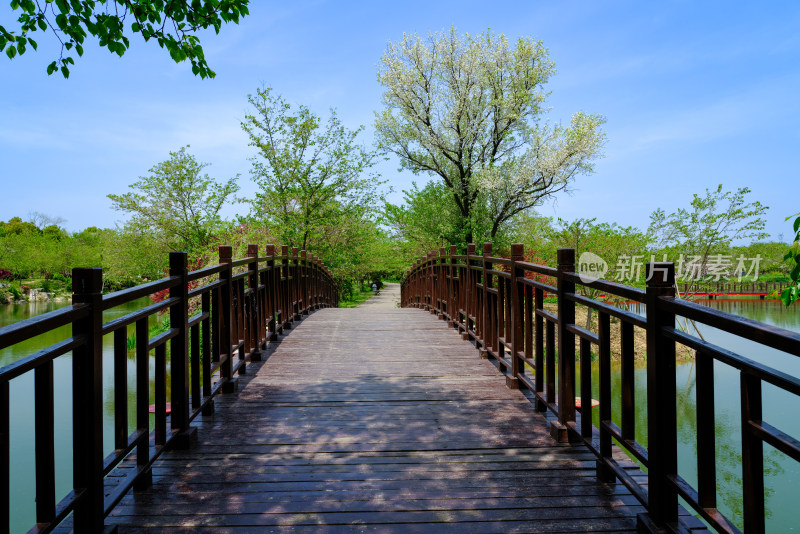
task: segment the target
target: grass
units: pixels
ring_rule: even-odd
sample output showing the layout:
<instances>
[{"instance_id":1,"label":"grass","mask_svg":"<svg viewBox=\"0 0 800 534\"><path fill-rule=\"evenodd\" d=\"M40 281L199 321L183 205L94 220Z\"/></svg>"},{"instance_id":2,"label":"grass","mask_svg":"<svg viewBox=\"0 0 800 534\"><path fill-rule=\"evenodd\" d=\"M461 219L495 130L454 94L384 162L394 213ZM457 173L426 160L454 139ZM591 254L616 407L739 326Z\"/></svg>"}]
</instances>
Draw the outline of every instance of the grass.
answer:
<instances>
[{"instance_id":1,"label":"grass","mask_svg":"<svg viewBox=\"0 0 800 534\"><path fill-rule=\"evenodd\" d=\"M354 308L368 299L374 294L370 286L358 286L353 292L348 299L343 299L339 301L339 308Z\"/></svg>"}]
</instances>

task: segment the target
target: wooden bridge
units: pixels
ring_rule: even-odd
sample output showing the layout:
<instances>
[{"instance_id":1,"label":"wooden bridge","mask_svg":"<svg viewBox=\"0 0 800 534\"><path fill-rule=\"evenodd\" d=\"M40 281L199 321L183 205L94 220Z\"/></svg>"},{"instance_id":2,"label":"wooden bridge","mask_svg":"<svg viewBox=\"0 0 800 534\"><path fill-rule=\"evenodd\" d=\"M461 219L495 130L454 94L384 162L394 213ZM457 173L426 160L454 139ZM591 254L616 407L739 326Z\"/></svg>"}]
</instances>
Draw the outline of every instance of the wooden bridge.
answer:
<instances>
[{"instance_id":1,"label":"wooden bridge","mask_svg":"<svg viewBox=\"0 0 800 534\"><path fill-rule=\"evenodd\" d=\"M713 362L738 368L741 377L744 528L748 532L764 532L764 443L800 462L800 442L762 419L762 382L800 396L800 380L677 330L676 314L800 357L800 335L674 298L674 271L671 264L648 264L651 280L646 291L576 275L573 250L559 250L558 269L522 262L521 245L513 245L511 258L493 257L488 243L480 256L471 244L465 255L443 249L416 263L403 280L401 296L393 286L355 310L338 309L334 279L319 261L303 251L249 246L246 258L233 260L231 247L220 247L220 264L189 273L185 253L172 253L168 278L103 296L99 269L76 269L74 305L0 329L0 350L63 325L72 325L71 337L0 369L0 517L10 517L10 382L34 374L36 469L36 532L294 532L449 532L700 531L739 532L716 507ZM697 485L692 485L677 473L675 402L675 347L678 342L697 351ZM70 354L72 359L73 491L56 496L54 456L54 359ZM648 447L634 438L633 333L636 327L647 332ZM610 319L620 327L621 414L612 418ZM114 368L113 451L103 441L102 365ZM580 285L648 305L647 319L578 293ZM104 324L101 311L168 289L167 299ZM128 421L127 332L135 329L135 422ZM592 405L592 349L599 361L599 427L579 407ZM575 325L575 305L591 306L600 317L595 331ZM151 338L148 316L169 310L170 330ZM113 359L103 359L102 337L114 337ZM559 297L556 312L542 306L545 293ZM646 475L629 458L648 468ZM681 496L692 514L677 503Z\"/></svg>"},{"instance_id":2,"label":"wooden bridge","mask_svg":"<svg viewBox=\"0 0 800 534\"><path fill-rule=\"evenodd\" d=\"M624 488L596 482L594 458L586 448L556 443L549 435L548 422L519 391L506 389L504 378L466 341L429 313L399 308L400 287L395 284L357 309L325 309L314 312L288 333L256 368L252 365L240 380L239 394L218 400L215 414L198 422L198 443L189 450L165 453L153 466L153 488L127 495L105 521L125 532L175 532L180 526L191 532L267 532L290 526L297 532L566 532L635 530L635 515L645 510Z\"/></svg>"}]
</instances>

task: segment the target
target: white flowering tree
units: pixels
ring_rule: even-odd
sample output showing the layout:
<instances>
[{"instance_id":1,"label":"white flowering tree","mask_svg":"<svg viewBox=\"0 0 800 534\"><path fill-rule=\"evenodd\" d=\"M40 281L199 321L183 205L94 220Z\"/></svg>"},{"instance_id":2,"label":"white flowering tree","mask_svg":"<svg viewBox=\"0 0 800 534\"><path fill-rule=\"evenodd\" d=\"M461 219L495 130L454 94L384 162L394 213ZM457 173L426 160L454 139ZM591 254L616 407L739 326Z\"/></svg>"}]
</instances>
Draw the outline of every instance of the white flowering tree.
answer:
<instances>
[{"instance_id":1,"label":"white flowering tree","mask_svg":"<svg viewBox=\"0 0 800 534\"><path fill-rule=\"evenodd\" d=\"M454 27L449 32L431 34L425 39L416 34L405 35L399 43L390 43L381 60L378 77L385 90L383 96L384 109L376 114L376 138L381 148L398 156L403 168L440 177L449 189L460 214L465 242L473 242L478 212L488 230L488 237L494 238L505 222L539 204L548 197L567 188L577 175L591 173L605 141L602 116L576 112L568 126L554 125L544 120L545 84L556 69L541 41L520 38L512 46L506 37L487 30L484 34L459 36Z\"/></svg>"}]
</instances>

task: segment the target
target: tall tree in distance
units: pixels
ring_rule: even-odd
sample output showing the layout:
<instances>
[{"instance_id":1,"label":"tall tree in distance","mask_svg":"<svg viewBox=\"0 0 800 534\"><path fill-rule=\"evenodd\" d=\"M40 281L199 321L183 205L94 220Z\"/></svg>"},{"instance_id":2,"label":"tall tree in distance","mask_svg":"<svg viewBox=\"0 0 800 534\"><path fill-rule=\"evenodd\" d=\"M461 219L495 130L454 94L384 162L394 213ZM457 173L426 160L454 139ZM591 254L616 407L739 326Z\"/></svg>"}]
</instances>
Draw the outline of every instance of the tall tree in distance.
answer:
<instances>
[{"instance_id":1,"label":"tall tree in distance","mask_svg":"<svg viewBox=\"0 0 800 534\"><path fill-rule=\"evenodd\" d=\"M26 52L29 46L35 51L39 44L32 37L37 31L52 32L61 45L60 57L48 64L47 71L49 75L59 70L66 79L69 75L69 65L74 64L73 50L79 56L83 56L83 46L88 35L99 38L99 45L120 56L130 47L129 35L140 33L144 42L155 41L162 48L166 48L174 61L179 62L189 58L193 73L203 78L216 76L206 61L197 33L202 30L213 28L218 34L223 22L237 22L248 13L248 0L181 1L149 0L116 0L112 2L101 2L93 0L50 0L44 1L10 0L11 9L19 12L17 26L8 29L0 25L0 48L11 59Z\"/></svg>"},{"instance_id":2,"label":"tall tree in distance","mask_svg":"<svg viewBox=\"0 0 800 534\"><path fill-rule=\"evenodd\" d=\"M271 89L265 88L248 97L253 111L245 117L242 127L259 153L252 160L252 178L260 188L252 205L252 216L276 229L280 236L282 243L322 254L321 248L326 246L323 238L331 228L340 227L367 218L373 218L377 213L381 196L378 189L382 183L377 174L370 172L378 155L359 144L357 138L362 129L350 130L344 127L333 109L328 119L324 122L303 105L294 108L281 97L274 94Z\"/></svg>"},{"instance_id":3,"label":"tall tree in distance","mask_svg":"<svg viewBox=\"0 0 800 534\"><path fill-rule=\"evenodd\" d=\"M197 162L194 156L187 152L188 146L170 153L170 158L152 167L149 175L141 177L129 186L133 191L121 195L109 194L114 209L127 213L131 216L128 226L138 232L155 235L167 246L198 253L209 245L221 222L220 211L225 204L230 201L238 190L237 176L220 184L201 171L210 164Z\"/></svg>"},{"instance_id":4,"label":"tall tree in distance","mask_svg":"<svg viewBox=\"0 0 800 534\"><path fill-rule=\"evenodd\" d=\"M425 40L416 34L405 35L399 43L390 43L382 59L377 78L385 90L383 96L384 110L376 114L377 141L381 148L398 156L402 167L414 172L437 175L446 184L460 213L465 242L472 242L478 217L490 217L487 237L493 238L505 222L537 205L555 193L566 189L577 175L591 173L605 141L602 125L606 120L598 115L575 113L568 126L548 124L544 119L545 85L556 69L541 41L519 38L513 47L503 35L496 36L488 30L482 35L458 35L455 27L446 33L430 34Z\"/></svg>"},{"instance_id":5,"label":"tall tree in distance","mask_svg":"<svg viewBox=\"0 0 800 534\"><path fill-rule=\"evenodd\" d=\"M764 231L766 222L764 216L769 208L758 201L749 202L747 197L752 191L746 187L740 188L735 191L725 191L720 183L716 189L706 189L703 195L694 194L689 209L682 208L668 215L662 209L658 209L651 214L648 232L657 250L668 251L675 255L682 254L687 262L691 260L696 277L704 277L713 254L719 254L726 251L734 242L746 239L755 240L762 239L770 235Z\"/></svg>"}]
</instances>

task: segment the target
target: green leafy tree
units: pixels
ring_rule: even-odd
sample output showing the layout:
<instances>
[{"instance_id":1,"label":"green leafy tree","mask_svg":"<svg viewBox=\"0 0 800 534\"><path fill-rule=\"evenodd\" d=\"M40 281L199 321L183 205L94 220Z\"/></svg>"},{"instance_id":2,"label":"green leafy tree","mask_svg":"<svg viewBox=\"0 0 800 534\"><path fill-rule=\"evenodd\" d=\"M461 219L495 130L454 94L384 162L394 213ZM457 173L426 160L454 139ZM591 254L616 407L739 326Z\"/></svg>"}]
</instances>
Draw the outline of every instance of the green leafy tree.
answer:
<instances>
[{"instance_id":1,"label":"green leafy tree","mask_svg":"<svg viewBox=\"0 0 800 534\"><path fill-rule=\"evenodd\" d=\"M612 280L614 267L623 259L643 254L648 250L649 238L645 233L632 226L622 227L615 223L597 222L595 218L588 219L580 218L573 221L567 221L559 218L555 223L550 218L539 216L527 217L521 226L523 242L535 251L536 255L551 264L555 263L558 248L574 248L577 261L584 252L592 253L603 259L609 267L609 271L604 278ZM597 298L601 291L580 284L577 291L590 298ZM588 330L592 324L593 308L588 308L587 318L585 326Z\"/></svg>"},{"instance_id":2,"label":"green leafy tree","mask_svg":"<svg viewBox=\"0 0 800 534\"><path fill-rule=\"evenodd\" d=\"M449 190L460 216L459 226L465 243L473 242L479 220L488 223L488 237L493 240L505 222L531 209L557 192L565 190L578 175L591 173L606 139L601 127L606 119L597 115L576 112L568 126L550 124L544 120L545 84L556 69L541 41L520 38L513 47L503 35L496 36L490 31L474 36L467 34L461 37L453 27L450 32L433 34L424 39L416 34L405 35L399 43L390 43L383 57L377 80L384 86L383 102L386 108L375 116L378 147L397 155L403 168L440 177Z\"/></svg>"},{"instance_id":3,"label":"green leafy tree","mask_svg":"<svg viewBox=\"0 0 800 534\"><path fill-rule=\"evenodd\" d=\"M32 222L24 221L19 217L12 217L6 222L0 221L0 237L23 234L34 234L41 233L41 231L37 225Z\"/></svg>"},{"instance_id":4,"label":"green leafy tree","mask_svg":"<svg viewBox=\"0 0 800 534\"><path fill-rule=\"evenodd\" d=\"M250 138L250 144L258 149L258 155L252 161L252 178L260 188L252 204L252 216L276 229L282 244L319 253L335 229L352 227L353 222L372 218L377 214L381 197L378 190L382 183L377 174L369 172L376 162L377 154L358 144L357 138L362 129L350 130L342 126L334 110L324 123L306 107L301 105L295 110L281 97L273 94L271 89L260 89L248 99L253 108L241 125Z\"/></svg>"},{"instance_id":5,"label":"green leafy tree","mask_svg":"<svg viewBox=\"0 0 800 534\"><path fill-rule=\"evenodd\" d=\"M800 215L793 221L793 229L795 233L793 242L788 251L784 256L784 260L790 260L794 263L791 271L789 275L792 283L782 291L781 299L786 306L790 306L794 302L800 299ZM792 215L786 219L787 220L791 219Z\"/></svg>"},{"instance_id":6,"label":"green leafy tree","mask_svg":"<svg viewBox=\"0 0 800 534\"><path fill-rule=\"evenodd\" d=\"M757 201L747 202L747 195L751 192L749 188L740 188L735 191L724 191L721 184L715 189L707 189L703 195L694 194L689 209L682 208L668 216L661 208L652 213L648 233L652 238L657 249L675 255L683 255L685 262L693 261L693 273L699 273L702 277L706 273L712 254L721 254L727 251L735 241L749 239L759 239L769 236L763 230L765 226L764 216L768 208Z\"/></svg>"},{"instance_id":7,"label":"green leafy tree","mask_svg":"<svg viewBox=\"0 0 800 534\"><path fill-rule=\"evenodd\" d=\"M446 186L438 181L430 181L421 190L415 182L409 190L404 191L404 203L398 205L387 203L384 210L385 221L403 251L403 255L409 263L432 250L436 250L440 247L456 244L462 247L466 244L459 241L464 238L459 229L459 213Z\"/></svg>"},{"instance_id":8,"label":"green leafy tree","mask_svg":"<svg viewBox=\"0 0 800 534\"><path fill-rule=\"evenodd\" d=\"M93 266L102 265L105 287L109 290L129 287L163 277L168 264L169 247L157 234L128 226L119 230L108 229L92 231L88 229L75 237L86 243L86 247L94 250L90 243L96 243L100 246L101 256L99 263L84 263Z\"/></svg>"},{"instance_id":9,"label":"green leafy tree","mask_svg":"<svg viewBox=\"0 0 800 534\"><path fill-rule=\"evenodd\" d=\"M144 235L152 235L168 246L183 249L196 254L207 248L221 224L220 209L230 201L238 190L237 175L223 183L219 183L201 171L210 164L200 163L184 147L176 152L170 152L170 158L152 167L148 176L141 177L129 186L133 191L121 195L109 194L114 209L130 214L129 231Z\"/></svg>"},{"instance_id":10,"label":"green leafy tree","mask_svg":"<svg viewBox=\"0 0 800 534\"><path fill-rule=\"evenodd\" d=\"M0 25L0 51L4 50L10 59L23 54L30 48L37 50L38 44L32 36L38 31L52 33L61 45L60 56L48 65L47 72L51 74L59 70L66 79L70 75L69 66L74 64L73 51L82 57L85 40L90 34L99 40L99 46L121 57L130 46L129 36L138 33L145 42L154 41L162 48L166 48L173 60L179 62L188 59L191 63L193 73L203 78L216 76L207 63L197 35L199 31L211 28L218 34L223 22L239 22L240 18L248 15L248 0L177 1L155 0L144 1L122 0L103 2L92 0L48 0L44 2L29 0L11 0L10 8L19 13L16 26L8 29Z\"/></svg>"}]
</instances>

